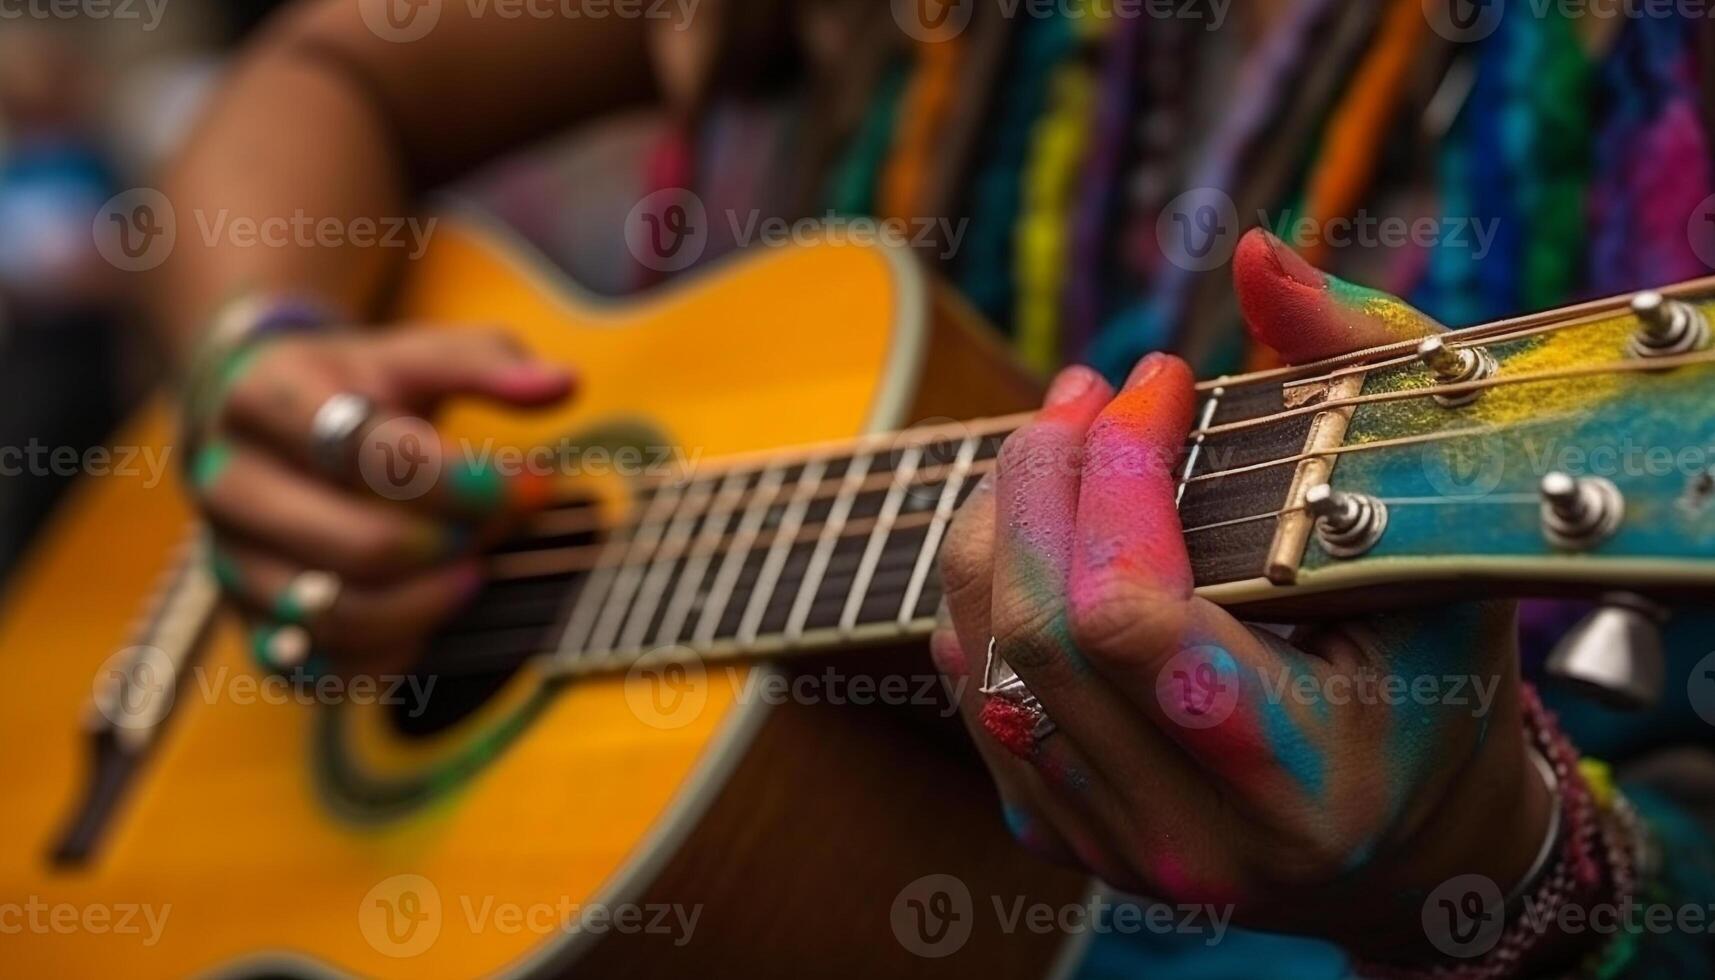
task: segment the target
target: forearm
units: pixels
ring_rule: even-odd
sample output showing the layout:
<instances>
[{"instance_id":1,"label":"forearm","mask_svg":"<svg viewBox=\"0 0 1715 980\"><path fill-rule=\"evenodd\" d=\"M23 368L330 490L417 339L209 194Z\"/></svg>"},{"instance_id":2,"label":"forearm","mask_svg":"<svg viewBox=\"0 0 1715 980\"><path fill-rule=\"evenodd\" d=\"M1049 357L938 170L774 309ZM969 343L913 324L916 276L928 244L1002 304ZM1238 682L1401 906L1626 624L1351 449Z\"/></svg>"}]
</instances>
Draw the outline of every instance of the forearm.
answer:
<instances>
[{"instance_id":1,"label":"forearm","mask_svg":"<svg viewBox=\"0 0 1715 980\"><path fill-rule=\"evenodd\" d=\"M309 296L356 317L372 303L389 264L399 253L352 231L408 212L409 196L403 165L369 107L342 77L279 46L246 59L180 159L168 170L161 187L174 209L178 227L176 245L147 293L154 321L180 364L188 354L212 311L240 292L281 291ZM261 242L262 228L291 229L294 218L306 223L313 242L315 224L326 222L340 231L306 248L288 230L284 245Z\"/></svg>"},{"instance_id":2,"label":"forearm","mask_svg":"<svg viewBox=\"0 0 1715 980\"><path fill-rule=\"evenodd\" d=\"M241 59L194 136L160 181L177 219L177 243L147 290L149 306L168 346L183 358L212 311L238 293L281 290L313 298L355 318L370 312L393 266L418 251L423 233L387 234L413 216L414 193L559 127L652 98L655 90L646 45L646 31L667 26L633 18L531 20L478 14L470 5L448 4L429 35L403 44L379 37L363 23L354 4L324 0L293 10Z\"/></svg>"}]
</instances>

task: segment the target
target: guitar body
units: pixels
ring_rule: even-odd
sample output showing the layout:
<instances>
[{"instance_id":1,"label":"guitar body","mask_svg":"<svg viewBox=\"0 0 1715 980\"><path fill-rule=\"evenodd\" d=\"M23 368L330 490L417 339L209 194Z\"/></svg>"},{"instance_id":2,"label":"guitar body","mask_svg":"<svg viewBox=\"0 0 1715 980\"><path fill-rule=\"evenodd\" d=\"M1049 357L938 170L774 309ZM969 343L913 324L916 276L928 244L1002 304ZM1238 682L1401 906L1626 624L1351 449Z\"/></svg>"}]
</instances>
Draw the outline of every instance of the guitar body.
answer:
<instances>
[{"instance_id":1,"label":"guitar body","mask_svg":"<svg viewBox=\"0 0 1715 980\"><path fill-rule=\"evenodd\" d=\"M145 755L106 804L110 812L81 862L50 859L97 777L88 726L94 682L126 647L194 522L181 492L134 476L84 480L15 579L0 616L0 732L7 803L0 811L0 906L40 907L42 925L5 936L3 973L20 976L334 975L448 977L504 974L598 976L1046 976L1065 954L1059 933L1002 932L990 897L1068 904L1083 900L1088 881L1033 860L1005 834L990 784L940 704L911 709L745 696L765 671L824 671L824 665L710 667L691 689L661 690L649 676L595 677L554 685L526 667L469 716L435 733L406 735L355 687L337 708L260 687L234 616L219 612L203 635L192 667L171 678L172 709ZM480 226L446 221L402 290L399 317L448 324L502 324L541 355L577 366L582 382L574 403L556 411L522 416L462 406L444 421L453 434L522 446L584 433L649 432L701 460L888 429L931 417L984 415L1026 407L1035 387L900 255L887 249L823 246L786 249L735 262L635 305L576 297ZM935 872L958 876L975 899L972 938L944 960L914 955L896 935L902 888ZM922 651L901 649L829 660L838 670L933 675ZM158 408L121 433L115 444L165 450L173 430ZM627 508L623 480L585 479L605 511ZM430 786L433 790L380 805L360 787ZM657 709L687 695L701 700L667 718Z\"/></svg>"}]
</instances>

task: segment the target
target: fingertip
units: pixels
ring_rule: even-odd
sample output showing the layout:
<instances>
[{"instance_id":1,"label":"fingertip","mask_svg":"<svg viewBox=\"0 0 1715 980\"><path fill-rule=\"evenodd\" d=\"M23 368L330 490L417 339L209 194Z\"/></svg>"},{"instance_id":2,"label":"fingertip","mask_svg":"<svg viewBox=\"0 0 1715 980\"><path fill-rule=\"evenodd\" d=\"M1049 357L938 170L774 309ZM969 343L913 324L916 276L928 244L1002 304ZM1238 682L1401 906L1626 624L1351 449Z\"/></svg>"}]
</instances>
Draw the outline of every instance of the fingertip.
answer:
<instances>
[{"instance_id":1,"label":"fingertip","mask_svg":"<svg viewBox=\"0 0 1715 980\"><path fill-rule=\"evenodd\" d=\"M575 384L573 373L564 367L545 362L532 360L503 367L493 378L493 393L502 400L521 405L539 405L556 403L563 400L571 394Z\"/></svg>"},{"instance_id":2,"label":"fingertip","mask_svg":"<svg viewBox=\"0 0 1715 980\"><path fill-rule=\"evenodd\" d=\"M1055 376L1048 389L1044 402L1044 408L1059 408L1100 392L1104 399L1111 396L1111 390L1099 373L1086 365L1074 364L1063 369Z\"/></svg>"}]
</instances>

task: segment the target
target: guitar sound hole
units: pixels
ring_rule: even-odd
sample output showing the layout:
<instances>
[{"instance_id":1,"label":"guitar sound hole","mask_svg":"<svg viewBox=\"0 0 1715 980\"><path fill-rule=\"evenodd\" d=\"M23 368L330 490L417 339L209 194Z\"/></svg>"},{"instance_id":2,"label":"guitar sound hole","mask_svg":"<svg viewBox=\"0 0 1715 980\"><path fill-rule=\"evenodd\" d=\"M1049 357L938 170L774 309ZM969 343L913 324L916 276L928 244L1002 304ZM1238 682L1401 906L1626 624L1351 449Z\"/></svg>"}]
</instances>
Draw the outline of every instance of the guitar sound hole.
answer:
<instances>
[{"instance_id":1,"label":"guitar sound hole","mask_svg":"<svg viewBox=\"0 0 1715 980\"><path fill-rule=\"evenodd\" d=\"M530 657L555 650L567 605L587 572L546 570L526 577L493 578L465 610L432 639L421 660L412 670L415 686L407 685L405 691L429 691L426 701L411 696L394 699L387 709L394 728L405 737L423 738L443 732L474 714L498 692ZM600 532L593 527L593 508L586 502L575 502L546 512L535 522L537 530L527 530L493 550L492 555L517 555L571 548L590 549L600 544ZM544 532L539 524L591 524L588 530ZM576 560L567 558L551 564L567 565Z\"/></svg>"}]
</instances>

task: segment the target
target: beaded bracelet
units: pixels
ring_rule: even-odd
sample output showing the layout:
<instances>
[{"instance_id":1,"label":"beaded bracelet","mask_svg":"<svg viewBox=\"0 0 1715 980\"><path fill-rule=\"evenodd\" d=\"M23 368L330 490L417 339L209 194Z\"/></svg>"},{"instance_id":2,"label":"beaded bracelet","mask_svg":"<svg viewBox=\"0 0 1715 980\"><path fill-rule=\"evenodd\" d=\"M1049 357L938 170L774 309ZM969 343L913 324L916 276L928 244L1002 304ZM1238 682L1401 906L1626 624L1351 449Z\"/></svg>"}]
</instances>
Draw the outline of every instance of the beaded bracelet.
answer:
<instances>
[{"instance_id":1,"label":"beaded bracelet","mask_svg":"<svg viewBox=\"0 0 1715 980\"><path fill-rule=\"evenodd\" d=\"M195 448L208 428L247 354L254 352L261 341L287 334L323 330L340 319L338 314L324 303L289 295L247 294L223 306L212 319L209 327L202 335L182 378L181 419L181 439L187 461L195 458Z\"/></svg>"},{"instance_id":2,"label":"beaded bracelet","mask_svg":"<svg viewBox=\"0 0 1715 980\"><path fill-rule=\"evenodd\" d=\"M1525 725L1532 745L1553 770L1562 839L1556 858L1534 882L1527 876L1522 903L1509 900L1504 907L1514 917L1487 953L1472 962L1408 968L1372 963L1360 964L1359 975L1396 980L1504 980L1518 976L1521 967L1554 932L1534 925L1554 922L1573 899L1594 894L1606 883L1615 906L1625 908L1637 894L1639 866L1647 866L1648 840L1641 822L1622 796L1600 774L1604 771L1582 762L1553 715L1542 704L1534 688L1527 684L1520 691ZM1621 932L1613 942L1583 959L1576 975L1612 977L1630 961L1629 934Z\"/></svg>"}]
</instances>

